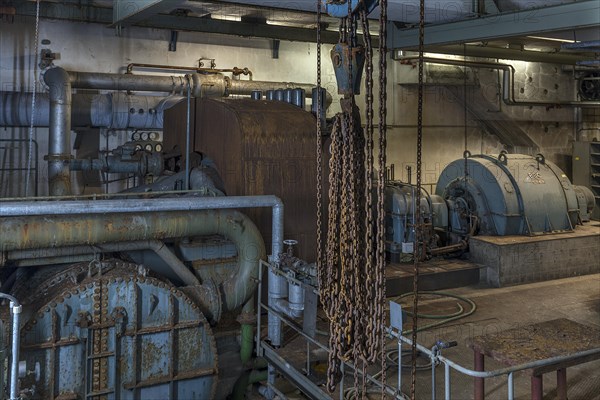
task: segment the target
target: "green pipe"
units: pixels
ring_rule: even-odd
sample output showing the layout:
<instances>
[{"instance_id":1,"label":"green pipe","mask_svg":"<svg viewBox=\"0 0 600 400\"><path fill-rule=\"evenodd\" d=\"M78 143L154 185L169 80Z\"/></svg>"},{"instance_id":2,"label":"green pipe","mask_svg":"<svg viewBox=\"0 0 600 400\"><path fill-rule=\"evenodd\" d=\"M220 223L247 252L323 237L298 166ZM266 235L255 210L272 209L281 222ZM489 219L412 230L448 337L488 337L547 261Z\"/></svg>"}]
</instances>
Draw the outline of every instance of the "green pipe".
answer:
<instances>
[{"instance_id":1,"label":"green pipe","mask_svg":"<svg viewBox=\"0 0 600 400\"><path fill-rule=\"evenodd\" d=\"M265 381L267 380L268 372L267 368L263 370L254 370L250 371L248 384L252 384L260 382Z\"/></svg>"},{"instance_id":2,"label":"green pipe","mask_svg":"<svg viewBox=\"0 0 600 400\"><path fill-rule=\"evenodd\" d=\"M249 301L244 304L241 314L238 318L241 324L240 358L243 365L246 365L251 360L254 347L254 332L255 318L254 311L255 309L254 304L255 296L252 296Z\"/></svg>"},{"instance_id":3,"label":"green pipe","mask_svg":"<svg viewBox=\"0 0 600 400\"><path fill-rule=\"evenodd\" d=\"M259 382L268 380L267 379L268 372L267 368L262 370L255 370L247 371L239 378L234 387L231 397L232 400L241 400L245 399L245 396L248 386Z\"/></svg>"}]
</instances>

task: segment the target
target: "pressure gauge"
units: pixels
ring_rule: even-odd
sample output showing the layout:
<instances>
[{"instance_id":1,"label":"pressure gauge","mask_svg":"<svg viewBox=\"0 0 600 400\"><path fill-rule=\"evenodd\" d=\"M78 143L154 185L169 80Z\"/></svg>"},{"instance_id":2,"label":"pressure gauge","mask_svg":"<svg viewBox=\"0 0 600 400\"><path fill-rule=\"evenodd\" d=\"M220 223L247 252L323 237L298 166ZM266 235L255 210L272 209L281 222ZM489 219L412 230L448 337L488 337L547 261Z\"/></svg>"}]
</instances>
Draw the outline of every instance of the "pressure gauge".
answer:
<instances>
[{"instance_id":1,"label":"pressure gauge","mask_svg":"<svg viewBox=\"0 0 600 400\"><path fill-rule=\"evenodd\" d=\"M150 132L149 135L149 139L153 141L157 141L159 138L159 134L156 132Z\"/></svg>"},{"instance_id":2,"label":"pressure gauge","mask_svg":"<svg viewBox=\"0 0 600 400\"><path fill-rule=\"evenodd\" d=\"M142 146L138 144L135 146L135 151L139 151L142 150Z\"/></svg>"},{"instance_id":3,"label":"pressure gauge","mask_svg":"<svg viewBox=\"0 0 600 400\"><path fill-rule=\"evenodd\" d=\"M156 144L155 147L155 151L157 152L161 152L163 148L161 144Z\"/></svg>"},{"instance_id":4,"label":"pressure gauge","mask_svg":"<svg viewBox=\"0 0 600 400\"><path fill-rule=\"evenodd\" d=\"M143 141L147 141L149 136L147 132L143 132L142 134L141 132L141 140Z\"/></svg>"},{"instance_id":5,"label":"pressure gauge","mask_svg":"<svg viewBox=\"0 0 600 400\"><path fill-rule=\"evenodd\" d=\"M149 152L152 152L153 148L154 147L150 144L146 144L145 146L145 150Z\"/></svg>"},{"instance_id":6,"label":"pressure gauge","mask_svg":"<svg viewBox=\"0 0 600 400\"><path fill-rule=\"evenodd\" d=\"M135 141L139 141L141 136L139 132L138 133L137 131L132 134L132 140Z\"/></svg>"}]
</instances>

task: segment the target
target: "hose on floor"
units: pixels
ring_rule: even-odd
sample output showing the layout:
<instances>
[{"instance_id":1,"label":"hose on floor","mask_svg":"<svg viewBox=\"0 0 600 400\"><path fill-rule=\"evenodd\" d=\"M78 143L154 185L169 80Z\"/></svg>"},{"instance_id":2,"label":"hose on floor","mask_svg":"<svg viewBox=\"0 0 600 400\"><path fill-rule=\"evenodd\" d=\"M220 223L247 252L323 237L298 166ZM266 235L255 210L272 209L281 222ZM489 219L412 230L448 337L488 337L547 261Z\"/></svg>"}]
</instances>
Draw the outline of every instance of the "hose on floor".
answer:
<instances>
[{"instance_id":1,"label":"hose on floor","mask_svg":"<svg viewBox=\"0 0 600 400\"><path fill-rule=\"evenodd\" d=\"M423 295L452 298L458 300L457 304L457 311L445 314L425 314L421 313L417 314L417 318L436 320L436 322L421 326L416 330L419 332L446 324L446 323L468 317L476 311L477 307L476 303L468 298L450 293L437 291L419 291L419 295ZM355 400L360 397L356 388L352 387L344 390L344 400ZM398 364L398 349L391 349L386 352L387 362L391 364ZM417 370L431 370L431 361L427 358L427 363L418 365ZM408 292L390 300L398 302L402 299L414 295L414 292ZM372 393L375 394L381 393L381 388L369 388L366 394ZM411 334L413 330L403 330L401 335L405 336ZM469 305L467 312L460 302L463 302ZM411 368L411 364L402 364L401 368ZM382 374L381 370L372 377L376 379ZM407 316L414 316L411 312L405 311ZM411 350L402 351L402 353L410 354Z\"/></svg>"}]
</instances>

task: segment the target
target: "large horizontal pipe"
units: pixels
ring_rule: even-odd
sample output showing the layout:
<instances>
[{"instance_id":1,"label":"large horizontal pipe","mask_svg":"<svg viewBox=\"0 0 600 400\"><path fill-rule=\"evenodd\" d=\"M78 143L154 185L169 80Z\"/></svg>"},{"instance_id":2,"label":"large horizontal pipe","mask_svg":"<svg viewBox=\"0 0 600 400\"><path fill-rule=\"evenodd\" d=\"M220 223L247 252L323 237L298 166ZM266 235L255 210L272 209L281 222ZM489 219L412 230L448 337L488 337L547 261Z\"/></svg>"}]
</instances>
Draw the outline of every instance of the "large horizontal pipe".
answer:
<instances>
[{"instance_id":1,"label":"large horizontal pipe","mask_svg":"<svg viewBox=\"0 0 600 400\"><path fill-rule=\"evenodd\" d=\"M236 210L196 210L182 212L147 212L120 214L112 213L108 214L96 213L92 215L53 215L42 218L31 216L0 218L0 230L3 234L0 240L0 246L4 251L71 246L99 245L127 241L148 241L150 248L158 253L170 266L174 266L176 274L186 283L197 284L197 279L159 240L210 235L222 235L234 242L238 252L239 269L235 277L224 282L220 288L225 310L233 310L243 305L253 294L257 283L258 273L257 263L265 256L264 244L260 232L248 217ZM121 243L116 246L126 252L129 248L127 243ZM218 299L213 299L205 305L211 310L210 304ZM60 202L54 204L59 207Z\"/></svg>"},{"instance_id":2,"label":"large horizontal pipe","mask_svg":"<svg viewBox=\"0 0 600 400\"><path fill-rule=\"evenodd\" d=\"M253 90L259 90L263 91L280 88L303 88L307 96L310 96L315 85L304 83L257 81L253 80L233 80L221 74L199 74L163 76L147 75L76 72L69 72L72 88L106 90L148 91L163 92L185 95L189 83L191 87L193 97L225 97L231 94L244 95L250 95ZM327 105L331 104L332 99L330 94L327 94Z\"/></svg>"},{"instance_id":3,"label":"large horizontal pipe","mask_svg":"<svg viewBox=\"0 0 600 400\"><path fill-rule=\"evenodd\" d=\"M275 259L282 253L283 239L283 217L284 205L278 197L269 195L261 196L196 197L143 199L96 200L66 201L57 202L53 201L0 201L0 223L4 222L6 217L45 216L56 215L83 215L115 213L131 213L185 211L220 209L234 209L268 207L272 208L272 245L271 254ZM0 240L0 244L4 244L12 238L2 233ZM0 245L0 251L14 250L5 248ZM57 230L55 228L51 228L48 234ZM41 247L52 247L50 246L37 246Z\"/></svg>"},{"instance_id":4,"label":"large horizontal pipe","mask_svg":"<svg viewBox=\"0 0 600 400\"><path fill-rule=\"evenodd\" d=\"M490 62L480 62L439 58L425 57L423 62L436 64L475 68L487 68L503 71L503 81L502 96L504 103L508 105L529 106L536 106L553 107L558 106L590 108L596 108L600 107L600 101L577 101L559 100L555 101L549 100L539 100L533 101L519 100L515 99L514 91L514 78L515 70L513 66L509 64ZM418 61L418 57L401 57L397 59L400 63L411 64Z\"/></svg>"}]
</instances>

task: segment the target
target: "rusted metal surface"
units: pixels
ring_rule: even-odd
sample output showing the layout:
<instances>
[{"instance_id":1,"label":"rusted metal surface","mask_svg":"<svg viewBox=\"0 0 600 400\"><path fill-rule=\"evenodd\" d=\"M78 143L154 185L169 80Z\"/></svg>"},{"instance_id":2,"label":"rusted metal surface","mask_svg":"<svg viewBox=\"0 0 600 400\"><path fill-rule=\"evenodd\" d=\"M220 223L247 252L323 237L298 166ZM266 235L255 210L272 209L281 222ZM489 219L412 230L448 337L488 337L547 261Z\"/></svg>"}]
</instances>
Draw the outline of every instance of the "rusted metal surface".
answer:
<instances>
[{"instance_id":1,"label":"rusted metal surface","mask_svg":"<svg viewBox=\"0 0 600 400\"><path fill-rule=\"evenodd\" d=\"M286 238L298 240L298 256L309 261L315 260L316 195L316 170L315 139L316 120L311 114L287 103L272 101L261 101L241 99L196 99L192 130L191 148L214 160L224 182L227 195L274 194L281 198L286 206L285 225ZM185 141L185 129L181 124L187 110L179 104L165 113L165 150L177 145L182 148ZM245 211L256 224L266 241L271 235L271 215L269 210L250 209Z\"/></svg>"},{"instance_id":2,"label":"rusted metal surface","mask_svg":"<svg viewBox=\"0 0 600 400\"><path fill-rule=\"evenodd\" d=\"M168 399L187 398L213 398L217 383L218 366L216 344L210 327L197 305L182 292L168 283L148 276L148 272L139 266L118 261L109 261L90 264L84 263L60 270L53 268L36 272L29 280L21 280L13 292L24 297L23 356L30 370L36 361L40 363L42 380L34 383L34 376L26 376L20 384L24 390L35 383L37 395L45 399L93 398L98 399L118 398L125 399L154 398Z\"/></svg>"},{"instance_id":3,"label":"rusted metal surface","mask_svg":"<svg viewBox=\"0 0 600 400\"><path fill-rule=\"evenodd\" d=\"M512 329L493 334L474 337L468 344L472 349L505 365L512 366L534 361L563 356L588 350L600 348L600 329L595 327L585 325L563 318L553 320ZM587 357L567 363L558 364L531 370L531 374L536 375L597 359L599 355L595 355L591 358Z\"/></svg>"}]
</instances>

